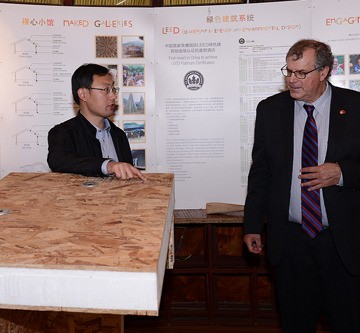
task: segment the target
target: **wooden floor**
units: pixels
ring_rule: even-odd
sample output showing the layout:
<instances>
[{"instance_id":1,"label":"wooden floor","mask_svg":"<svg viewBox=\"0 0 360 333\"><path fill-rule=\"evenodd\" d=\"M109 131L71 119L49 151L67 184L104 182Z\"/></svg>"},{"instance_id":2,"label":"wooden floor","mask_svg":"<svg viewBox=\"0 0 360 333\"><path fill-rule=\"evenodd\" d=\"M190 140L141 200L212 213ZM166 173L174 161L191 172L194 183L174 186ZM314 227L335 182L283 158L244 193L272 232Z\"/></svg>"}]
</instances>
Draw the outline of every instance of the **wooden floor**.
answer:
<instances>
[{"instance_id":1,"label":"wooden floor","mask_svg":"<svg viewBox=\"0 0 360 333\"><path fill-rule=\"evenodd\" d=\"M253 326L241 326L237 327L231 326L200 326L196 327L186 326L178 326L176 327L172 326L159 328L149 327L140 328L140 327L125 327L125 333L182 333L186 332L187 333L281 333L281 329L273 327ZM326 330L318 330L317 333L330 333L330 331Z\"/></svg>"},{"instance_id":2,"label":"wooden floor","mask_svg":"<svg viewBox=\"0 0 360 333\"><path fill-rule=\"evenodd\" d=\"M190 333L256 333L254 332L261 333L278 333L282 332L278 329L273 328L255 327L254 326L250 327L212 327L204 326L194 327L190 327L178 326L180 327L148 328L144 328L140 329L140 328L125 329L125 333L171 333L185 333L183 332Z\"/></svg>"}]
</instances>

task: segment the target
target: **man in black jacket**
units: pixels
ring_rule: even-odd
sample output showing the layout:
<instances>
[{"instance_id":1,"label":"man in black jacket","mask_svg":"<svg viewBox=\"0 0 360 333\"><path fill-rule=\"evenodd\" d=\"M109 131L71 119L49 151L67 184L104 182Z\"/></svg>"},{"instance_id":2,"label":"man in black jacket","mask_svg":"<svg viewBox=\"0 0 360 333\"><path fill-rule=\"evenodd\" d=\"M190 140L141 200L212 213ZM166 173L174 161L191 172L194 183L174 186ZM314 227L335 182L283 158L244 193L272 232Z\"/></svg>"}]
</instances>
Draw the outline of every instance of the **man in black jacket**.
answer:
<instances>
[{"instance_id":1,"label":"man in black jacket","mask_svg":"<svg viewBox=\"0 0 360 333\"><path fill-rule=\"evenodd\" d=\"M114 112L118 89L114 87L114 80L108 69L96 64L86 64L79 67L72 76L72 91L74 100L80 106L80 110L75 117L53 127L48 133L48 164L52 171L81 174L87 176L115 176L121 179L129 179L136 176L145 181L144 175L138 169L133 166L131 150L125 133L108 119Z\"/></svg>"},{"instance_id":2,"label":"man in black jacket","mask_svg":"<svg viewBox=\"0 0 360 333\"><path fill-rule=\"evenodd\" d=\"M322 312L329 323L332 333L360 332L360 133L360 92L333 86L328 81L333 63L333 56L329 45L318 41L304 39L294 44L287 53L286 64L282 69L289 90L266 98L258 104L255 128L255 135L244 216L244 241L251 253L260 254L263 246L261 236L267 219L267 253L271 263L276 267L277 289L284 333L315 333L319 317ZM308 134L310 127L312 131L311 141Z\"/></svg>"}]
</instances>

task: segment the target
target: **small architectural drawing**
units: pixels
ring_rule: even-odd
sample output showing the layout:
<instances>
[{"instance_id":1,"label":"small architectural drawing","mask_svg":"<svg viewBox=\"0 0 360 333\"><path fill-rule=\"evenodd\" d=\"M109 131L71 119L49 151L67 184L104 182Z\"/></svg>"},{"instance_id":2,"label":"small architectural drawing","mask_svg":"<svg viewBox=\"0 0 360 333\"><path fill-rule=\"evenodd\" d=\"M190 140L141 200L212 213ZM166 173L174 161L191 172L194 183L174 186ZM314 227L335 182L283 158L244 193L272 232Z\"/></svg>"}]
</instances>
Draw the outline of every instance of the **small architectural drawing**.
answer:
<instances>
[{"instance_id":1,"label":"small architectural drawing","mask_svg":"<svg viewBox=\"0 0 360 333\"><path fill-rule=\"evenodd\" d=\"M46 93L35 93L30 96L27 96L19 99L13 103L15 108L15 112L22 115L46 114L52 113L53 109L53 105L52 94Z\"/></svg>"},{"instance_id":2,"label":"small architectural drawing","mask_svg":"<svg viewBox=\"0 0 360 333\"><path fill-rule=\"evenodd\" d=\"M51 54L52 52L52 36L50 35L32 35L28 38L22 38L11 44L13 48L14 52L14 54L24 53L39 54Z\"/></svg>"},{"instance_id":3,"label":"small architectural drawing","mask_svg":"<svg viewBox=\"0 0 360 333\"><path fill-rule=\"evenodd\" d=\"M47 141L48 131L50 130L52 126L48 125L35 125L29 129L25 129L19 132L14 135L16 141L16 145L38 146L47 146L48 142Z\"/></svg>"},{"instance_id":4,"label":"small architectural drawing","mask_svg":"<svg viewBox=\"0 0 360 333\"><path fill-rule=\"evenodd\" d=\"M43 82L45 81L52 82L53 78L53 71L52 64L50 63L34 63L29 66L25 66L20 68L13 72L14 76L14 81L17 82L22 82L26 81L31 82Z\"/></svg>"}]
</instances>

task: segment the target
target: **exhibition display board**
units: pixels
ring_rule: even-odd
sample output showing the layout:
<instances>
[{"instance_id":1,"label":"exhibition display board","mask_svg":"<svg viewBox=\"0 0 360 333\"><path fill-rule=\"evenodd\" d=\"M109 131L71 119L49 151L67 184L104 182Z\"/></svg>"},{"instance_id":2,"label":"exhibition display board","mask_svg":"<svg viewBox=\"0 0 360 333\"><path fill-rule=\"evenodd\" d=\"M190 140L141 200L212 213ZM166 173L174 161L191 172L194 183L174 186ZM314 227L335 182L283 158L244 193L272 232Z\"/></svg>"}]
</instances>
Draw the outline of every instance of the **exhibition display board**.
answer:
<instances>
[{"instance_id":1,"label":"exhibition display board","mask_svg":"<svg viewBox=\"0 0 360 333\"><path fill-rule=\"evenodd\" d=\"M360 74L356 70L360 55L359 12L357 0L301 0L266 3L230 5L150 8L123 8L0 4L0 24L2 35L0 54L0 70L2 74L0 85L0 178L11 172L47 172L47 133L52 126L74 116L78 109L72 100L70 78L75 69L83 63L95 62L110 68L120 89L117 112L113 119L116 125L124 129L129 139L136 166L147 172L169 172L175 174L176 190L176 209L203 209L208 201L244 204L247 188L247 177L250 165L256 106L260 100L285 89L284 78L279 70L285 63L286 52L292 44L302 38L315 38L329 43L336 57L337 66L333 71L331 83L360 91Z\"/></svg>"}]
</instances>

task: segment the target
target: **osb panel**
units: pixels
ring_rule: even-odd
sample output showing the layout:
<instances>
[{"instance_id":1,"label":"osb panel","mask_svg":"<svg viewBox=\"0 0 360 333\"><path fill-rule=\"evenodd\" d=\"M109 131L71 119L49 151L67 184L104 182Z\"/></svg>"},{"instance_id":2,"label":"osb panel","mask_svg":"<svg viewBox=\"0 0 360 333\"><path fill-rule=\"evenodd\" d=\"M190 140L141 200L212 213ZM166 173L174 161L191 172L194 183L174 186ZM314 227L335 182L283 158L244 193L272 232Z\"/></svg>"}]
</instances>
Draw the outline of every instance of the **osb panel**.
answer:
<instances>
[{"instance_id":1,"label":"osb panel","mask_svg":"<svg viewBox=\"0 0 360 333\"><path fill-rule=\"evenodd\" d=\"M41 311L0 310L0 332L23 333L100 333L117 333L124 332L123 325L123 316L119 315L106 315L90 314L76 313Z\"/></svg>"},{"instance_id":2,"label":"osb panel","mask_svg":"<svg viewBox=\"0 0 360 333\"><path fill-rule=\"evenodd\" d=\"M103 270L122 271L156 271L159 257L168 208L171 199L173 184L173 174L146 174L147 182L142 182L137 179L122 181L115 178L89 178L78 175L53 173L11 173L0 181L0 208L11 209L11 214L0 214L0 265L4 267ZM95 186L86 187L84 182L89 182Z\"/></svg>"}]
</instances>

